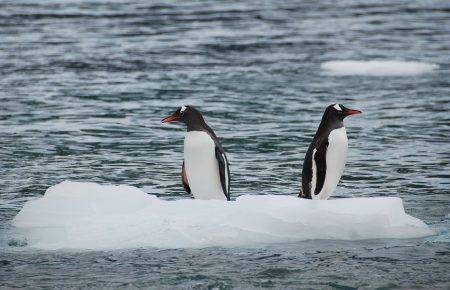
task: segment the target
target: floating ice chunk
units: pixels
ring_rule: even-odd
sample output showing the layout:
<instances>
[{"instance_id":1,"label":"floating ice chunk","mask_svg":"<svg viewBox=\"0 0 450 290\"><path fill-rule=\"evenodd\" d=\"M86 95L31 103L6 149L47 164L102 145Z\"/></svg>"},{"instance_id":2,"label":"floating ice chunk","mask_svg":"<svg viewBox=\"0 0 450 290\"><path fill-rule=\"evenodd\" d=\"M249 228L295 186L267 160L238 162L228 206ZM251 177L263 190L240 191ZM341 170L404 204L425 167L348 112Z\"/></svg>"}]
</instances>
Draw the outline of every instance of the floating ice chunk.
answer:
<instances>
[{"instance_id":1,"label":"floating ice chunk","mask_svg":"<svg viewBox=\"0 0 450 290\"><path fill-rule=\"evenodd\" d=\"M426 236L434 234L423 222L405 213L401 199L393 197L339 199L331 200L306 200L291 196L261 195L247 195L238 197L236 201L204 200L185 199L173 201L165 201L131 186L116 186L64 181L48 189L43 197L27 202L12 222L25 236L29 246L46 249L72 248L77 249L110 249L144 247L177 248L185 248L215 246L241 246L270 243L291 242L313 239L333 239L354 240L380 238L413 238Z\"/></svg>"},{"instance_id":2,"label":"floating ice chunk","mask_svg":"<svg viewBox=\"0 0 450 290\"><path fill-rule=\"evenodd\" d=\"M340 76L351 75L383 76L415 76L431 72L439 68L439 65L430 63L425 63L410 61L395 61L391 60L379 61L361 61L345 60L343 61L331 61L322 63L321 68L328 74Z\"/></svg>"}]
</instances>

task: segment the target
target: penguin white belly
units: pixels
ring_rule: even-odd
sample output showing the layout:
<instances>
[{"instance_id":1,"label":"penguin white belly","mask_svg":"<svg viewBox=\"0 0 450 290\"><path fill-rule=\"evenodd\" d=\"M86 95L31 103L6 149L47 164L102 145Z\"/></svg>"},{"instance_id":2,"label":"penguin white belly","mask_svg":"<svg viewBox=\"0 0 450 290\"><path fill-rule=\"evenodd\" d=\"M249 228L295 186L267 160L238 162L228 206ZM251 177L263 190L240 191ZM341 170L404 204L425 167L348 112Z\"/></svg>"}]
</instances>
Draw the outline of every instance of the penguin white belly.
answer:
<instances>
[{"instance_id":1,"label":"penguin white belly","mask_svg":"<svg viewBox=\"0 0 450 290\"><path fill-rule=\"evenodd\" d=\"M195 199L216 199L227 200L223 192L220 179L219 168L218 162L215 155L215 144L213 140L206 132L200 131L191 131L186 134L184 142L184 155L185 169L189 185L193 194Z\"/></svg>"},{"instance_id":2,"label":"penguin white belly","mask_svg":"<svg viewBox=\"0 0 450 290\"><path fill-rule=\"evenodd\" d=\"M346 162L348 145L348 141L345 127L333 130L329 135L328 140L328 146L326 154L326 171L324 184L321 191L314 199L328 199L336 187L339 182L345 166Z\"/></svg>"}]
</instances>

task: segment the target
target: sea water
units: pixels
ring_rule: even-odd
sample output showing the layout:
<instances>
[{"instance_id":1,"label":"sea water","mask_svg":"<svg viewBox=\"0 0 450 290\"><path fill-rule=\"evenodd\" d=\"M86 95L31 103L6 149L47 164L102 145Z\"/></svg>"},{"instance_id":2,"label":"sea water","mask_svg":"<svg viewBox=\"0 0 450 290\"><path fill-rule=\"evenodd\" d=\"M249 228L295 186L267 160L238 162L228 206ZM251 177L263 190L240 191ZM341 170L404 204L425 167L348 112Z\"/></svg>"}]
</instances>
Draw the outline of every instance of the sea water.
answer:
<instances>
[{"instance_id":1,"label":"sea water","mask_svg":"<svg viewBox=\"0 0 450 290\"><path fill-rule=\"evenodd\" d=\"M0 5L0 196L0 285L5 287L40 288L167 288L219 289L272 287L277 289L320 288L448 288L449 226L449 62L449 7L446 1L310 2L274 1L178 1L167 3L120 0L34 1L2 1ZM325 107L336 102L364 112L345 120L349 141L348 161L341 180L330 201L342 203L351 198L387 198L395 203L401 217L411 216L424 222L435 235L399 239L394 236L379 236L374 239L347 239L338 219L330 219L331 227L317 233L316 239L297 239L239 245L207 244L190 247L156 247L135 241L150 234L138 230L153 223L145 215L135 224L137 213L123 211L122 226L130 217L128 230L136 235L122 235L125 230L104 217L109 213L119 215L122 209L118 204L97 208L100 217L118 239L105 239L105 226L89 231L100 223L87 211L85 223L66 225L68 242L57 247L39 247L62 237L51 232L29 237L29 230L15 225L15 218L28 202L38 202L49 188L66 180L111 185L127 185L153 196L144 198L175 203L176 212L165 215L169 224L177 220L178 206L191 207L190 195L182 189L181 172L184 127L159 121L184 103L197 106L220 138L230 162L232 203L269 198L274 206L291 205L299 191L303 157L319 123ZM271 216L273 208L265 205L267 223L248 217L245 222L281 234L303 235ZM195 227L166 242L182 244L183 238L196 242L205 228L195 223ZM67 213L81 209L76 202L70 207L69 198L58 203L57 211L64 205ZM139 202L122 198L123 209L141 208ZM229 242L232 231L223 231L223 243ZM288 210L282 214L302 217L300 212ZM129 244L120 248L104 248L108 244ZM231 218L222 222L241 226ZM92 247L79 247L81 239ZM76 212L75 221L80 221L82 213ZM206 233L212 234L217 228L211 226ZM155 214L153 222L163 222ZM218 241L219 231L211 240Z\"/></svg>"}]
</instances>

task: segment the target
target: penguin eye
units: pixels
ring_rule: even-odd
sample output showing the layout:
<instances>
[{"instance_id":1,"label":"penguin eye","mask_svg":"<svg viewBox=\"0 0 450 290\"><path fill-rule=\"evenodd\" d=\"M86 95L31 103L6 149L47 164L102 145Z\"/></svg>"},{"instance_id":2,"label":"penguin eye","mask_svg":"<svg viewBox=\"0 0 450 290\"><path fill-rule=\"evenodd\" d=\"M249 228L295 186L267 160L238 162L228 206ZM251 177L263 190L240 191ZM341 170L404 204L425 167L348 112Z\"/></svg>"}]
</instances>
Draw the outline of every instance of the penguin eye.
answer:
<instances>
[{"instance_id":1,"label":"penguin eye","mask_svg":"<svg viewBox=\"0 0 450 290\"><path fill-rule=\"evenodd\" d=\"M180 109L180 115L183 115L187 108L186 106L182 106Z\"/></svg>"}]
</instances>

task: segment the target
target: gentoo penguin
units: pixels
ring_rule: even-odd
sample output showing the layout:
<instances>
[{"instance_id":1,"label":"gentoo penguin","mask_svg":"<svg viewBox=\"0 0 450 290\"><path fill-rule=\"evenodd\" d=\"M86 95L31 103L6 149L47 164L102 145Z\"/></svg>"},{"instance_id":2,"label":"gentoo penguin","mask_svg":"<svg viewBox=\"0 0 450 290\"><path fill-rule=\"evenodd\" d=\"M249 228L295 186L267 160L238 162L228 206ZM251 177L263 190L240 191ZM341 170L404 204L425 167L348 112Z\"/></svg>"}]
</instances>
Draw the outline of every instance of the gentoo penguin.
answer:
<instances>
[{"instance_id":1,"label":"gentoo penguin","mask_svg":"<svg viewBox=\"0 0 450 290\"><path fill-rule=\"evenodd\" d=\"M213 130L206 124L202 115L198 110L191 106L182 106L176 110L173 114L163 119L162 122L166 123L175 121L183 123L187 125L187 131L184 141L184 159L182 167L182 181L184 188L188 193L192 193L196 199L217 199L230 200L230 175L229 164L225 152Z\"/></svg>"},{"instance_id":2,"label":"gentoo penguin","mask_svg":"<svg viewBox=\"0 0 450 290\"><path fill-rule=\"evenodd\" d=\"M308 149L303 163L302 180L302 190L298 196L310 199L328 199L336 187L340 179L345 166L348 146L348 141L345 128L343 122L344 118L351 115L361 114L361 111L347 108L340 104L334 104L327 107L325 111L318 129Z\"/></svg>"}]
</instances>

